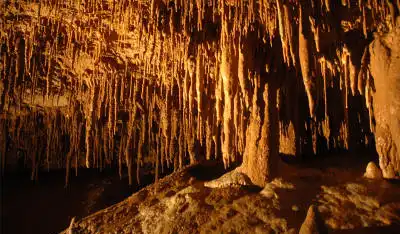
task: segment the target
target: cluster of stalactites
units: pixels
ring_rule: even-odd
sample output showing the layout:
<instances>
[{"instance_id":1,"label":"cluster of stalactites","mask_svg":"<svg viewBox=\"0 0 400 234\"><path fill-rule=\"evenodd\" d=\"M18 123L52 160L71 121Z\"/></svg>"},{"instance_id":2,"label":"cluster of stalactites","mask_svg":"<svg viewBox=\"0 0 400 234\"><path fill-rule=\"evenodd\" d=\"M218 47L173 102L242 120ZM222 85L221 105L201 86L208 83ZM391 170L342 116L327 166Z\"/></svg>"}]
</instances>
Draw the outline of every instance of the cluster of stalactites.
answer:
<instances>
[{"instance_id":1,"label":"cluster of stalactites","mask_svg":"<svg viewBox=\"0 0 400 234\"><path fill-rule=\"evenodd\" d=\"M39 170L42 166L46 166L47 169L64 167L65 157L59 157L66 154L65 150L73 143L65 139L65 134L71 134L71 129L69 126L69 122L61 112L56 110L51 110L45 114L40 110L32 110L30 113L16 118L11 117L4 119L2 118L0 123L2 131L1 138L2 149L0 153L2 161L1 166L4 174L6 164L12 164L7 160L32 168L31 179L37 179ZM12 139L12 141L7 141L7 138Z\"/></svg>"},{"instance_id":2,"label":"cluster of stalactites","mask_svg":"<svg viewBox=\"0 0 400 234\"><path fill-rule=\"evenodd\" d=\"M390 26L398 6L390 1L344 1L337 3L330 0L302 2L288 0L210 1L203 0L189 1L180 0L172 1L157 0L145 1L112 1L84 0L79 1L29 1L18 3L11 1L7 9L16 6L17 12L6 20L14 24L4 25L1 36L2 88L0 111L9 111L13 104L30 103L53 106L61 99L66 99L63 109L70 144L66 161L67 169L74 157L76 168L81 160L88 167L104 167L116 160L122 173L123 164L127 165L131 184L133 165L137 165L137 176L139 180L139 167L149 158L158 172L168 167L180 168L188 161L193 163L201 159L201 153L208 159L221 153L226 166L240 159L245 151L249 112L256 110L257 98L253 96L260 82L260 73L273 73L277 62L266 61L260 63L256 58L272 57L277 50L268 49L269 56L259 56L266 52L263 47L281 46L283 65L289 70L280 77L279 100L281 142L295 142L289 153L298 154L310 131L313 144L321 134L328 141L346 142L335 145L347 148L352 115L349 100L360 94L365 96L367 108L371 117L371 81L368 69L368 51L365 43L361 49L354 50L344 39L349 31L360 31L364 37L381 24ZM307 96L309 113L301 119L301 96ZM342 116L336 119L337 124L332 124L332 113L335 108L341 109ZM334 99L344 100L342 105L332 104ZM47 140L46 151L54 151L49 146L52 140ZM58 131L56 127L50 127L50 132ZM10 133L16 129L4 127ZM261 69L255 63L266 65ZM290 123L283 121L287 116Z\"/></svg>"}]
</instances>

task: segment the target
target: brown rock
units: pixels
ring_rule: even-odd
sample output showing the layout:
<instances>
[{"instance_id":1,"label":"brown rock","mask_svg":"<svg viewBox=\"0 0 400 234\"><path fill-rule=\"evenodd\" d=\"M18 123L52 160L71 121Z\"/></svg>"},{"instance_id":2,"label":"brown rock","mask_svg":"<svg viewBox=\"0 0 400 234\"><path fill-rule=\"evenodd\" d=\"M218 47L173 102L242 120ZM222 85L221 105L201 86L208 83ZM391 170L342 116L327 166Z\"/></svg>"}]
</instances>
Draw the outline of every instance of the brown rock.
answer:
<instances>
[{"instance_id":1,"label":"brown rock","mask_svg":"<svg viewBox=\"0 0 400 234\"><path fill-rule=\"evenodd\" d=\"M312 205L311 205L308 210L307 215L300 229L299 233L302 234L311 234L326 233L326 229L323 221L320 217L316 206Z\"/></svg>"},{"instance_id":2,"label":"brown rock","mask_svg":"<svg viewBox=\"0 0 400 234\"><path fill-rule=\"evenodd\" d=\"M372 75L374 79L375 92L373 95L374 114L376 122L376 147L379 154L379 165L385 178L394 178L400 170L400 158L398 152L400 145L400 95L400 46L400 27L398 23L397 27L393 28L390 32L384 35L378 36L370 46L370 52L371 56L370 69Z\"/></svg>"},{"instance_id":3,"label":"brown rock","mask_svg":"<svg viewBox=\"0 0 400 234\"><path fill-rule=\"evenodd\" d=\"M369 162L366 168L366 173L365 171L364 177L371 179L381 179L383 177L382 172L377 165L373 162Z\"/></svg>"}]
</instances>

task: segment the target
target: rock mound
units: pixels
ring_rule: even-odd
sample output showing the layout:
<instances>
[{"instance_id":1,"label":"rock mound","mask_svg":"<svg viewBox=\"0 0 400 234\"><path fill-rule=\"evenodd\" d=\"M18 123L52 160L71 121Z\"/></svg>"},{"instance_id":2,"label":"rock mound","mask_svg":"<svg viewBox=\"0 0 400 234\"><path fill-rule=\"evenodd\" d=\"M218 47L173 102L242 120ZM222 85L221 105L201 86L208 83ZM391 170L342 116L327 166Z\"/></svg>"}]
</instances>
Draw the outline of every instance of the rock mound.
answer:
<instances>
[{"instance_id":1,"label":"rock mound","mask_svg":"<svg viewBox=\"0 0 400 234\"><path fill-rule=\"evenodd\" d=\"M211 181L205 182L204 186L206 187L213 188L224 188L229 187L248 186L253 185L251 181L248 177L248 176L243 173L242 173L237 170L234 170L230 172L225 174L219 178Z\"/></svg>"},{"instance_id":2,"label":"rock mound","mask_svg":"<svg viewBox=\"0 0 400 234\"><path fill-rule=\"evenodd\" d=\"M369 162L366 168L366 172L364 173L364 177L371 179L382 179L382 176L383 178L382 172L378 166L373 162Z\"/></svg>"}]
</instances>

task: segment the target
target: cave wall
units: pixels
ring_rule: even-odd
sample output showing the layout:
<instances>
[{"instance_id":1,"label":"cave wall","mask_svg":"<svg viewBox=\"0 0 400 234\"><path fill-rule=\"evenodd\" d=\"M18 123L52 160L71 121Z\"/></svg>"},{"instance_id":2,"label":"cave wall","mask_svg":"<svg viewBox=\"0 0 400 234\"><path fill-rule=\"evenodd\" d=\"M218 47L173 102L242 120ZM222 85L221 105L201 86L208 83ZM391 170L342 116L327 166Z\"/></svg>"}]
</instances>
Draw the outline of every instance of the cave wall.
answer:
<instances>
[{"instance_id":1,"label":"cave wall","mask_svg":"<svg viewBox=\"0 0 400 234\"><path fill-rule=\"evenodd\" d=\"M374 40L373 33L383 35L395 31L400 2L383 0L335 1L318 1L264 0L234 1L202 0L190 1L174 0L129 1L125 0L29 1L1 1L1 47L0 118L2 171L18 163L32 168L32 178L36 178L39 168L67 167L67 183L70 168L87 167L103 168L112 166L127 167L131 184L134 178L140 181L139 168L145 164L151 164L157 174L169 168L177 169L187 164L207 159L222 159L226 167L242 163L242 168L256 184L262 185L273 175L279 152L294 157L316 154L338 149L350 150L365 147L374 147L375 124L373 95L377 88L375 76L385 79L385 75L376 75L370 72L370 43ZM400 170L397 152L391 152L389 163L396 162L391 177Z\"/></svg>"}]
</instances>

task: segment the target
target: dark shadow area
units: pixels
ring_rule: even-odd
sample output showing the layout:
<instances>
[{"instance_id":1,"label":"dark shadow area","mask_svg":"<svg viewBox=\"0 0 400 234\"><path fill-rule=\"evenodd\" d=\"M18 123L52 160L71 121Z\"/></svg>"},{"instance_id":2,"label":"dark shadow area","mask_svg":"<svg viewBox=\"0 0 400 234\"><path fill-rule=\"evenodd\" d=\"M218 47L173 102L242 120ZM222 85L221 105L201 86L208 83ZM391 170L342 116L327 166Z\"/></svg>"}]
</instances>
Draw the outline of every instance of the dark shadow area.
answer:
<instances>
[{"instance_id":1,"label":"dark shadow area","mask_svg":"<svg viewBox=\"0 0 400 234\"><path fill-rule=\"evenodd\" d=\"M154 178L151 174L145 175L141 178L142 184L138 185L129 186L128 177L125 172L121 180L116 170L106 169L101 172L95 169L79 169L78 176L70 175L70 185L65 189L65 170L57 170L39 173L39 181L31 181L29 171L12 174L10 173L3 175L1 187L2 196L1 213L1 233L6 234L10 233L14 234L25 233L57 233L69 226L70 221L73 217L82 218L90 214L115 204L125 199L135 192L149 184L154 183Z\"/></svg>"},{"instance_id":2,"label":"dark shadow area","mask_svg":"<svg viewBox=\"0 0 400 234\"><path fill-rule=\"evenodd\" d=\"M206 160L200 163L189 168L188 171L189 174L194 177L198 180L205 181L216 179L220 177L224 174L234 169L235 168L234 166L227 169L225 169L223 164L222 161Z\"/></svg>"},{"instance_id":3,"label":"dark shadow area","mask_svg":"<svg viewBox=\"0 0 400 234\"><path fill-rule=\"evenodd\" d=\"M400 186L400 180L396 179L386 179L387 182L394 185Z\"/></svg>"},{"instance_id":4,"label":"dark shadow area","mask_svg":"<svg viewBox=\"0 0 400 234\"><path fill-rule=\"evenodd\" d=\"M394 225L379 227L368 227L345 230L341 230L332 232L330 233L339 234L379 234L383 233L388 234L398 234L400 231L400 225L398 224Z\"/></svg>"},{"instance_id":5,"label":"dark shadow area","mask_svg":"<svg viewBox=\"0 0 400 234\"><path fill-rule=\"evenodd\" d=\"M280 158L285 164L302 167L321 169L325 169L338 167L345 168L350 168L354 169L355 166L359 170L368 164L368 162L372 161L379 165L379 158L378 154L374 151L366 149L359 149L361 150L353 151L339 150L316 155L308 155L296 156L292 155L280 154Z\"/></svg>"}]
</instances>

